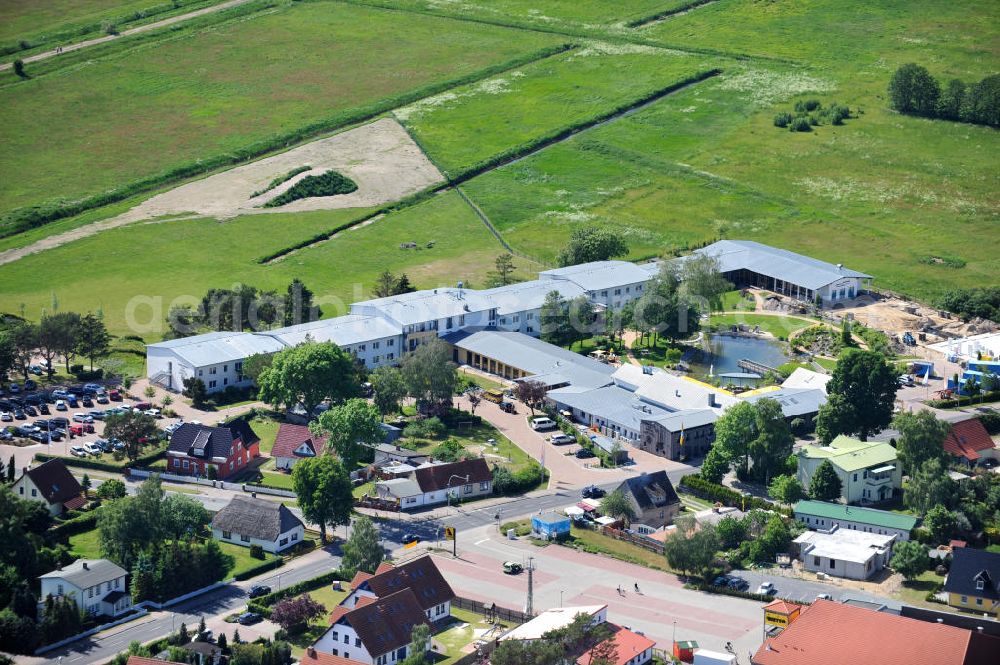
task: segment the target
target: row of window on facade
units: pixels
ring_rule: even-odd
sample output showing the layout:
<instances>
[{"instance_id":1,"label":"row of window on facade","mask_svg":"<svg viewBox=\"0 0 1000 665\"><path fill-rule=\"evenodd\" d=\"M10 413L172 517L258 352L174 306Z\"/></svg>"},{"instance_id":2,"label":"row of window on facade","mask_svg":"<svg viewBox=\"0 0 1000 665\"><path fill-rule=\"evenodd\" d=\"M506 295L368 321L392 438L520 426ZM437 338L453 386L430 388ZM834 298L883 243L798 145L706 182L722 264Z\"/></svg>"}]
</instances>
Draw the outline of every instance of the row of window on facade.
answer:
<instances>
[{"instance_id":1,"label":"row of window on facade","mask_svg":"<svg viewBox=\"0 0 1000 665\"><path fill-rule=\"evenodd\" d=\"M187 470L198 467L197 464L186 459L173 458L173 467L182 469ZM235 466L233 461L228 462L228 467L230 471L234 470Z\"/></svg>"},{"instance_id":2,"label":"row of window on facade","mask_svg":"<svg viewBox=\"0 0 1000 665\"><path fill-rule=\"evenodd\" d=\"M89 587L85 590L87 594L87 598L93 598L97 594L101 594L101 585L99 584L94 586ZM113 589L120 589L120 579L115 579L112 581L105 582L106 588L105 592L109 592ZM58 595L60 596L64 595L64 586L60 583L57 587Z\"/></svg>"}]
</instances>

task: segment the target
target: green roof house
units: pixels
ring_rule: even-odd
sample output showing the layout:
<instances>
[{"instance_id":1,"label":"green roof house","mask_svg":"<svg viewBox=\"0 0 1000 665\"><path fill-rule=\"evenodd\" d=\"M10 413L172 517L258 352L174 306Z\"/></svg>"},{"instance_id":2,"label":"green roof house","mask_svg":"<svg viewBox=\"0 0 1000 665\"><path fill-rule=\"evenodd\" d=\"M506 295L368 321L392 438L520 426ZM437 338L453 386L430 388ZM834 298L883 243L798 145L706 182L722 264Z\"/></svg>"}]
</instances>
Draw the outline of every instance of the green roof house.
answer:
<instances>
[{"instance_id":1,"label":"green roof house","mask_svg":"<svg viewBox=\"0 0 1000 665\"><path fill-rule=\"evenodd\" d=\"M896 535L900 541L910 540L910 534L917 522L917 517L864 507L818 501L804 500L797 503L794 507L795 518L805 524L811 529L819 531L829 531L835 526L843 530L853 530L882 535Z\"/></svg>"},{"instance_id":2,"label":"green roof house","mask_svg":"<svg viewBox=\"0 0 1000 665\"><path fill-rule=\"evenodd\" d=\"M901 487L901 469L896 457L896 450L889 443L865 442L842 435L837 437L827 446L805 445L798 453L798 479L807 490L812 476L823 461L829 460L840 478L842 485L841 500L849 504L858 503L862 504L878 502L891 498Z\"/></svg>"}]
</instances>

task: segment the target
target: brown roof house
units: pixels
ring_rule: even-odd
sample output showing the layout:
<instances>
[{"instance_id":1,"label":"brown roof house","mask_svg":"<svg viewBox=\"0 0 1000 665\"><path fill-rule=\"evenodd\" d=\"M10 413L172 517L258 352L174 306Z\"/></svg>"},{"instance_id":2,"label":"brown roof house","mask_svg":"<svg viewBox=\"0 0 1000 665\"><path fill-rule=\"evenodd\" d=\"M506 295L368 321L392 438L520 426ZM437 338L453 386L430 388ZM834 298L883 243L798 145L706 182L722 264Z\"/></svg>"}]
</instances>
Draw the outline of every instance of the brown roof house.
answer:
<instances>
[{"instance_id":1,"label":"brown roof house","mask_svg":"<svg viewBox=\"0 0 1000 665\"><path fill-rule=\"evenodd\" d=\"M642 526L655 530L671 524L680 507L680 500L665 471L660 471L653 473L646 473L626 479L618 488L631 503L636 516L632 523L634 528Z\"/></svg>"},{"instance_id":2,"label":"brown roof house","mask_svg":"<svg viewBox=\"0 0 1000 665\"><path fill-rule=\"evenodd\" d=\"M286 423L281 423L270 455L274 459L276 468L281 469L292 469L297 461L322 455L326 449L328 437L314 435L307 426Z\"/></svg>"},{"instance_id":3,"label":"brown roof house","mask_svg":"<svg viewBox=\"0 0 1000 665\"><path fill-rule=\"evenodd\" d=\"M430 556L424 556L397 567L383 564L375 575L358 574L352 584L352 591L331 614L331 626L306 652L301 662L322 665L351 665L358 663L373 665L396 662L408 657L411 632L416 625L427 624L433 631L436 624L450 617L450 603L455 595Z\"/></svg>"},{"instance_id":4,"label":"brown roof house","mask_svg":"<svg viewBox=\"0 0 1000 665\"><path fill-rule=\"evenodd\" d=\"M480 458L450 463L438 463L430 462L421 465L407 476L376 482L376 493L381 500L398 504L400 510L412 510L423 507L478 498L492 494L492 472L486 462Z\"/></svg>"},{"instance_id":5,"label":"brown roof house","mask_svg":"<svg viewBox=\"0 0 1000 665\"><path fill-rule=\"evenodd\" d=\"M274 553L290 548L303 540L304 526L301 520L297 517L283 504L241 495L235 495L227 506L218 512L212 519L212 530L214 539L249 547L253 545L260 545L264 551Z\"/></svg>"},{"instance_id":6,"label":"brown roof house","mask_svg":"<svg viewBox=\"0 0 1000 665\"><path fill-rule=\"evenodd\" d=\"M65 511L77 509L83 506L86 502L81 486L61 460L50 460L34 468L24 470L23 474L14 484L12 488L15 495L22 499L42 502L46 504L51 515L58 515Z\"/></svg>"},{"instance_id":7,"label":"brown roof house","mask_svg":"<svg viewBox=\"0 0 1000 665\"><path fill-rule=\"evenodd\" d=\"M981 463L987 459L998 459L1000 452L979 418L974 417L951 423L951 429L943 443L944 451L954 459L971 467Z\"/></svg>"}]
</instances>

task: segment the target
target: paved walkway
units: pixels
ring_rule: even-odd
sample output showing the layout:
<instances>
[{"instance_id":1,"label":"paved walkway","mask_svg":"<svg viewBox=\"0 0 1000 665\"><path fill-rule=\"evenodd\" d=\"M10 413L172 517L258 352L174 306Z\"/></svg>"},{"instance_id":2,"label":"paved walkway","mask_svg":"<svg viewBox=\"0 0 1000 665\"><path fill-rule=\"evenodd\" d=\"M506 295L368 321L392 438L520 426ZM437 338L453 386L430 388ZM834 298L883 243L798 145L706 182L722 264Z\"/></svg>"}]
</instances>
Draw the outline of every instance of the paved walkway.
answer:
<instances>
[{"instance_id":1,"label":"paved walkway","mask_svg":"<svg viewBox=\"0 0 1000 665\"><path fill-rule=\"evenodd\" d=\"M63 54L104 43L120 38L152 31L194 18L244 4L252 0L228 0L222 3L191 12L164 19L122 31L116 35L108 35L71 44L23 58L23 62L27 64L43 60ZM13 68L13 62L0 64L0 72Z\"/></svg>"}]
</instances>

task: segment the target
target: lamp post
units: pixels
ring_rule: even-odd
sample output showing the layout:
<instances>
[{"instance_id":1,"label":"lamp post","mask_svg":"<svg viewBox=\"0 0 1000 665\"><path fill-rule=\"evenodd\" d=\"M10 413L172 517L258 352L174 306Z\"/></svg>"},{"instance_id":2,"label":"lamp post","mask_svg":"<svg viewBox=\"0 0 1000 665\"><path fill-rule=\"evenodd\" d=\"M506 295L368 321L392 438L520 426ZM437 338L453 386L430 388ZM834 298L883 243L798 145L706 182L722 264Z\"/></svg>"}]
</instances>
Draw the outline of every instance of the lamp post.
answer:
<instances>
[{"instance_id":1,"label":"lamp post","mask_svg":"<svg viewBox=\"0 0 1000 665\"><path fill-rule=\"evenodd\" d=\"M560 590L560 601L559 605L561 609L563 606L563 596L564 590Z\"/></svg>"}]
</instances>

